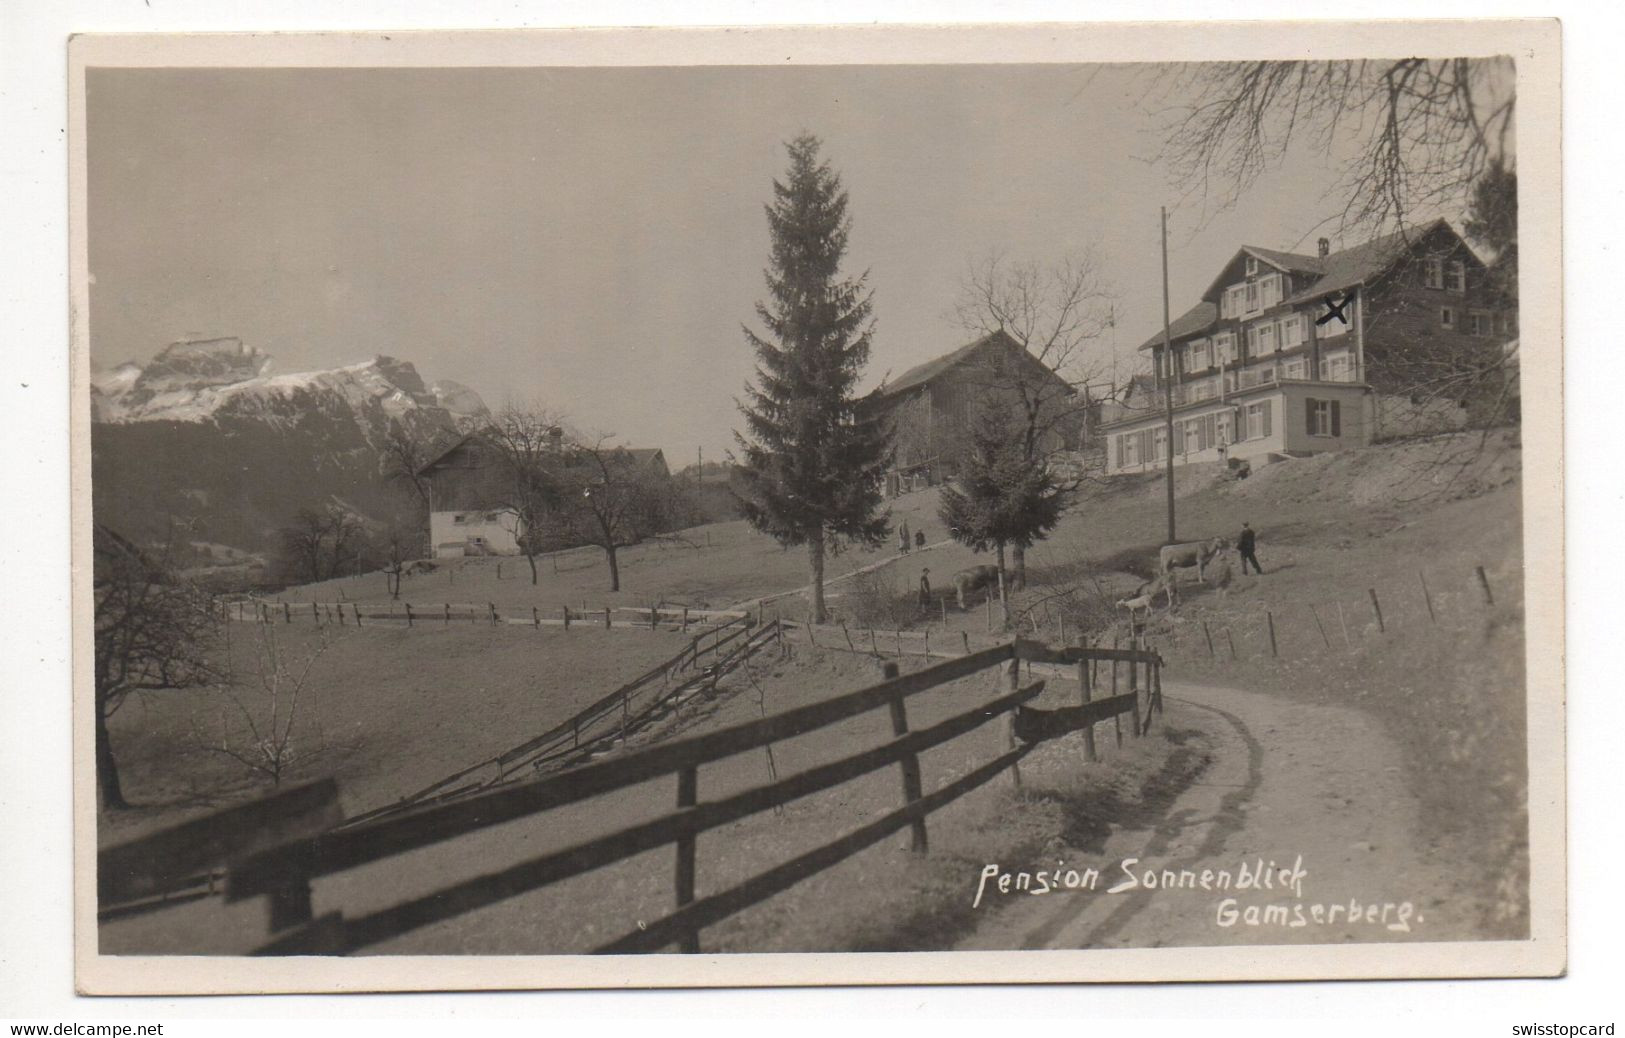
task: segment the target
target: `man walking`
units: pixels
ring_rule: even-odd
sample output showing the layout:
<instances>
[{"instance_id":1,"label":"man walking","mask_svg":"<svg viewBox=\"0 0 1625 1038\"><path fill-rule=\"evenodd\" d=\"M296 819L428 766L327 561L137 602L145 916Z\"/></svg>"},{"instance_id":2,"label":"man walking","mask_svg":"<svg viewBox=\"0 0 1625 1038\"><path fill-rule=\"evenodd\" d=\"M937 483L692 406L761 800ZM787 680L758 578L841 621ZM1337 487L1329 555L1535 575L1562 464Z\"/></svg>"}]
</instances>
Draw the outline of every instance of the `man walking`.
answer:
<instances>
[{"instance_id":1,"label":"man walking","mask_svg":"<svg viewBox=\"0 0 1625 1038\"><path fill-rule=\"evenodd\" d=\"M1237 543L1243 574L1247 575L1249 562L1258 575L1262 575L1262 569L1256 557L1255 550L1256 533L1245 521Z\"/></svg>"}]
</instances>

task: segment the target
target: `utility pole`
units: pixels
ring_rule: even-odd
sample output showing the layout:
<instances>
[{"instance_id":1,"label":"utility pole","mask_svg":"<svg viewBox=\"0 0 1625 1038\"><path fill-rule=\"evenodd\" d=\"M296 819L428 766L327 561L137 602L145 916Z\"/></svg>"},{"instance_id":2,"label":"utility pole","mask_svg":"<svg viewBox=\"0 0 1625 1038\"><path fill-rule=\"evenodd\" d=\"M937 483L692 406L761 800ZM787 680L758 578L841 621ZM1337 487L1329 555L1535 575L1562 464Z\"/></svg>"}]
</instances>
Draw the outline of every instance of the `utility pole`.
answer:
<instances>
[{"instance_id":1,"label":"utility pole","mask_svg":"<svg viewBox=\"0 0 1625 1038\"><path fill-rule=\"evenodd\" d=\"M1164 336L1161 374L1164 380L1165 416L1165 441L1167 524L1167 543L1176 542L1173 447L1173 356L1171 348L1171 320L1170 316L1166 206L1160 208L1161 222L1161 245L1164 323Z\"/></svg>"}]
</instances>

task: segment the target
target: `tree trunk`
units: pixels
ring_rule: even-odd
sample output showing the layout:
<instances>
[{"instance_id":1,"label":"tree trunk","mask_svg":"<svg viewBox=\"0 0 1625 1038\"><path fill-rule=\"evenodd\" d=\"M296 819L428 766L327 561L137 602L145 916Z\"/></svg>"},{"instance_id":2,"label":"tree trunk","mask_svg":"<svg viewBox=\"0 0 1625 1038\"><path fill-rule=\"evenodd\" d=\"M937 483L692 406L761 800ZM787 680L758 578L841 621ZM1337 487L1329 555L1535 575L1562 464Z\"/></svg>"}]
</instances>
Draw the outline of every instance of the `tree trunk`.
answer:
<instances>
[{"instance_id":1,"label":"tree trunk","mask_svg":"<svg viewBox=\"0 0 1625 1038\"><path fill-rule=\"evenodd\" d=\"M112 749L105 716L102 705L98 703L96 708L95 745L96 767L103 808L108 810L123 809L130 807L123 796L115 758Z\"/></svg>"},{"instance_id":2,"label":"tree trunk","mask_svg":"<svg viewBox=\"0 0 1625 1038\"><path fill-rule=\"evenodd\" d=\"M1007 593L1008 582L1006 578L1006 546L1002 541L997 544L998 588L1002 620L1007 626L1009 621L1009 609Z\"/></svg>"},{"instance_id":3,"label":"tree trunk","mask_svg":"<svg viewBox=\"0 0 1625 1038\"><path fill-rule=\"evenodd\" d=\"M1013 544L1011 548L1012 574L1012 588L1017 589L1025 587L1026 582L1025 549L1021 544Z\"/></svg>"},{"instance_id":4,"label":"tree trunk","mask_svg":"<svg viewBox=\"0 0 1625 1038\"><path fill-rule=\"evenodd\" d=\"M535 554L527 551L526 556L530 569L533 587L537 585L539 581Z\"/></svg>"},{"instance_id":5,"label":"tree trunk","mask_svg":"<svg viewBox=\"0 0 1625 1038\"><path fill-rule=\"evenodd\" d=\"M808 543L809 549L810 580L812 603L812 623L823 623L827 618L824 593L824 575L825 547L822 527L815 530Z\"/></svg>"},{"instance_id":6,"label":"tree trunk","mask_svg":"<svg viewBox=\"0 0 1625 1038\"><path fill-rule=\"evenodd\" d=\"M611 540L606 546L606 551L610 572L611 585L610 590L617 593L620 589L618 568L617 549L615 543Z\"/></svg>"}]
</instances>

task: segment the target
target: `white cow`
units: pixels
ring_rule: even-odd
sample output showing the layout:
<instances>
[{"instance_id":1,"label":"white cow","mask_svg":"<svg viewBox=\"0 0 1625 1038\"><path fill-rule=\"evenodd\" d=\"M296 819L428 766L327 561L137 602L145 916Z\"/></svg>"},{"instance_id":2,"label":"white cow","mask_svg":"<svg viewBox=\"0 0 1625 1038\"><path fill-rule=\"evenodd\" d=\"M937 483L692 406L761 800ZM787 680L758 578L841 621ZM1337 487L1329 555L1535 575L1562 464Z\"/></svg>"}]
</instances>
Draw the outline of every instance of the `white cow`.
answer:
<instances>
[{"instance_id":1,"label":"white cow","mask_svg":"<svg viewBox=\"0 0 1625 1038\"><path fill-rule=\"evenodd\" d=\"M1198 580L1205 583L1203 569L1206 563L1229 547L1228 541L1222 537L1209 540L1178 543L1162 546L1159 555L1159 574L1170 577L1174 568L1194 565L1197 570Z\"/></svg>"}]
</instances>

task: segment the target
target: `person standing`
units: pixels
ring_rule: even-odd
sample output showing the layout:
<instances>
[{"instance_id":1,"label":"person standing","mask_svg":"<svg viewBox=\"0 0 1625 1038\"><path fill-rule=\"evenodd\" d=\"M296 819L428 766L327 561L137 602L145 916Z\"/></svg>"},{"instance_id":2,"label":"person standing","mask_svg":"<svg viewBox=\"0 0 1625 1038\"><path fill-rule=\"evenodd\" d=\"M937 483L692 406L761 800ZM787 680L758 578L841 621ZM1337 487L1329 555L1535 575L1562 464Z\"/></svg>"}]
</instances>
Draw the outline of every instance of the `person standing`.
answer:
<instances>
[{"instance_id":1,"label":"person standing","mask_svg":"<svg viewBox=\"0 0 1625 1038\"><path fill-rule=\"evenodd\" d=\"M923 612L929 609L931 598L931 589L928 577L929 568L922 568L919 586L919 608Z\"/></svg>"},{"instance_id":2,"label":"person standing","mask_svg":"<svg viewBox=\"0 0 1625 1038\"><path fill-rule=\"evenodd\" d=\"M905 519L900 524L899 531L900 549L902 554L908 554L910 547L910 537L909 528Z\"/></svg>"},{"instance_id":3,"label":"person standing","mask_svg":"<svg viewBox=\"0 0 1625 1038\"><path fill-rule=\"evenodd\" d=\"M1249 523L1244 522L1242 530L1239 536L1237 546L1241 561L1241 566L1244 576L1248 571L1249 562L1258 575L1262 575L1262 569L1255 554L1256 535Z\"/></svg>"},{"instance_id":4,"label":"person standing","mask_svg":"<svg viewBox=\"0 0 1625 1038\"><path fill-rule=\"evenodd\" d=\"M917 550L923 550L926 542L926 536L923 530L915 531L914 538L914 545Z\"/></svg>"}]
</instances>

